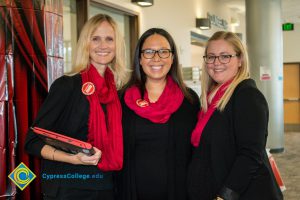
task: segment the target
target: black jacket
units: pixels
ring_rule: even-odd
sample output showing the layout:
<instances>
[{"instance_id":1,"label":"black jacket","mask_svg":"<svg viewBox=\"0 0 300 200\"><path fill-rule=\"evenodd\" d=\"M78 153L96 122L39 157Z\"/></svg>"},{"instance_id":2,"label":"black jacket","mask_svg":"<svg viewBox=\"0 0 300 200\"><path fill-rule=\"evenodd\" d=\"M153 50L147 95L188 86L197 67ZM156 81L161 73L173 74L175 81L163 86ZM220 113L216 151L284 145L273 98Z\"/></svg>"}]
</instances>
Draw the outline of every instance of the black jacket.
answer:
<instances>
[{"instance_id":1,"label":"black jacket","mask_svg":"<svg viewBox=\"0 0 300 200\"><path fill-rule=\"evenodd\" d=\"M81 91L82 82L79 74L72 76L64 76L57 79L51 86L49 93L40 110L32 126L36 126L63 134L87 142L89 107L89 103L86 97ZM111 172L105 173L101 171L95 166L76 165L48 160L42 158L41 172L40 176L42 184L42 192L51 196L55 195L59 186L94 190L113 189L112 176ZM29 130L25 142L25 150L30 154L41 158L41 150L45 144L32 130ZM61 178L47 179L47 175L60 175ZM88 174L91 178L84 178L83 176L87 177ZM82 178L78 178L80 174ZM65 178L66 175L70 178Z\"/></svg>"},{"instance_id":2,"label":"black jacket","mask_svg":"<svg viewBox=\"0 0 300 200\"><path fill-rule=\"evenodd\" d=\"M169 124L169 133L168 156L168 167L167 171L168 187L167 195L169 200L187 200L186 183L186 179L187 167L191 157L191 148L190 135L197 121L197 114L199 110L199 98L194 91L190 90L191 95L195 102L193 105L185 98L177 111L173 113L167 123ZM135 188L136 189L134 169L135 159L135 149L136 121L142 117L136 115L134 111L130 110L125 103L122 96L121 101L123 112L123 124L124 146L124 164L123 169L117 176L118 200L137 200ZM153 123L148 120L150 124Z\"/></svg>"},{"instance_id":3,"label":"black jacket","mask_svg":"<svg viewBox=\"0 0 300 200\"><path fill-rule=\"evenodd\" d=\"M275 200L283 199L282 194L272 172L266 152L266 144L268 132L268 105L263 95L257 88L254 81L251 78L243 81L238 85L223 112L216 110L210 118L203 131L199 146L195 149L189 172L189 192L190 196L197 196L197 188L193 186L202 184L198 177L205 177L205 174L200 174L196 176L198 168L202 165L201 160L197 155L208 152L209 157L207 163L211 171L212 187L216 188L216 194L211 194L215 197L218 194L222 196L227 200L233 200L237 199L244 200Z\"/></svg>"}]
</instances>

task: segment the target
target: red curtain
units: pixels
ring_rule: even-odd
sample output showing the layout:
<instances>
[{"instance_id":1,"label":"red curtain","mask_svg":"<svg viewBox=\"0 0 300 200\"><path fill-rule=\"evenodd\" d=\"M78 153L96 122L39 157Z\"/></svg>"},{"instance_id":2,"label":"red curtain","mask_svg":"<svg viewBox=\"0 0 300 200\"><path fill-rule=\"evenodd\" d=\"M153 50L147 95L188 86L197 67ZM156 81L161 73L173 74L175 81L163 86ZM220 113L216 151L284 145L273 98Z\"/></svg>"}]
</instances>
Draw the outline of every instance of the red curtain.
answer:
<instances>
[{"instance_id":1,"label":"red curtain","mask_svg":"<svg viewBox=\"0 0 300 200\"><path fill-rule=\"evenodd\" d=\"M4 199L8 196L13 196L13 199L41 199L40 186L40 178L39 174L40 164L38 159L28 156L24 150L24 143L27 131L37 114L38 110L47 94L48 88L52 81L63 73L62 64L63 57L62 14L63 0L46 1L44 0L8 0L0 2L0 107L0 199ZM36 174L37 178L32 182L22 191L17 188L11 180L7 178L11 171L22 162Z\"/></svg>"}]
</instances>

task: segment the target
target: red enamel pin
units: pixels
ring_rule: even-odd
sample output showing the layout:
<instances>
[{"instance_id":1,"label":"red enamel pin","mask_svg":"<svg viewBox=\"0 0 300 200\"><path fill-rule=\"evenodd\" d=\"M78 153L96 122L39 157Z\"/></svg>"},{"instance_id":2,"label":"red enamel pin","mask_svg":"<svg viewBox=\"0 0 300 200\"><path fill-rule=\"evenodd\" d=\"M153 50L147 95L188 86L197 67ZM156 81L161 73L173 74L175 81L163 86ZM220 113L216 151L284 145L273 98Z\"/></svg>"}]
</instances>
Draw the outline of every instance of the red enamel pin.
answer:
<instances>
[{"instance_id":1,"label":"red enamel pin","mask_svg":"<svg viewBox=\"0 0 300 200\"><path fill-rule=\"evenodd\" d=\"M83 84L82 87L82 93L86 95L90 95L94 93L95 91L95 87L93 83L91 82L87 82Z\"/></svg>"},{"instance_id":2,"label":"red enamel pin","mask_svg":"<svg viewBox=\"0 0 300 200\"><path fill-rule=\"evenodd\" d=\"M142 99L138 99L137 101L136 99L136 104L140 107L145 107L149 106L149 105L148 101Z\"/></svg>"}]
</instances>

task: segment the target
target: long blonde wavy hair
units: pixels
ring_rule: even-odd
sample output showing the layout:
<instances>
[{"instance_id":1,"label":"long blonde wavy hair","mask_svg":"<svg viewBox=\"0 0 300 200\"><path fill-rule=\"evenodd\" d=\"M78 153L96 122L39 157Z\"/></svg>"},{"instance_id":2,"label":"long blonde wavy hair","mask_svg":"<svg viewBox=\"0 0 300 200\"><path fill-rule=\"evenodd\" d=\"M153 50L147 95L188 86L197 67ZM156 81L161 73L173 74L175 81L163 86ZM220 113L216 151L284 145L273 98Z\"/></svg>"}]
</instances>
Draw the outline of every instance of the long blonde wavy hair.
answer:
<instances>
[{"instance_id":1,"label":"long blonde wavy hair","mask_svg":"<svg viewBox=\"0 0 300 200\"><path fill-rule=\"evenodd\" d=\"M116 51L115 57L108 67L111 69L114 74L115 79L117 88L119 89L127 82L128 78L128 71L125 65L125 43L124 39L120 33L116 23L111 17L105 14L97 14L88 20L85 24L82 30L77 44L76 51L72 59L73 63L72 69L73 69L71 73L77 73L89 67L90 61L89 51L90 39L92 35L101 23L105 21L109 23L112 27L115 33Z\"/></svg>"},{"instance_id":2,"label":"long blonde wavy hair","mask_svg":"<svg viewBox=\"0 0 300 200\"><path fill-rule=\"evenodd\" d=\"M241 64L236 75L231 83L226 90L224 94L217 104L217 109L223 112L236 87L240 82L246 79L250 78L249 68L248 63L249 63L248 58L248 54L246 48L243 44L239 37L235 34L231 32L221 31L217 31L219 32L214 33L208 41L205 50L205 54L207 53L207 49L212 41L220 40L224 40L230 44L233 48L236 53L241 60ZM201 106L205 113L207 111L208 107L207 93L211 90L216 83L214 81L209 75L207 71L206 64L204 63L202 68L201 83L201 89L202 87L200 100L201 102Z\"/></svg>"}]
</instances>

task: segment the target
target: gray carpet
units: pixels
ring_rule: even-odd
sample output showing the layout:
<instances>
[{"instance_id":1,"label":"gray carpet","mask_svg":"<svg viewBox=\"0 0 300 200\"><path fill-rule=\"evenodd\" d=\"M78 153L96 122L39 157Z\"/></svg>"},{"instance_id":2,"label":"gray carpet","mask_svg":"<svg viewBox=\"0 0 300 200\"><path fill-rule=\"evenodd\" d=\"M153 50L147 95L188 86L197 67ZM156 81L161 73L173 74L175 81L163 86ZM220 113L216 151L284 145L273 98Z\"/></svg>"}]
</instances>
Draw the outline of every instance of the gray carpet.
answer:
<instances>
[{"instance_id":1,"label":"gray carpet","mask_svg":"<svg viewBox=\"0 0 300 200\"><path fill-rule=\"evenodd\" d=\"M275 159L276 163L278 167L284 183L287 189L283 192L284 196L284 200L299 200L300 198L300 132L286 132L284 136L284 149L285 149L283 153L273 154L273 156Z\"/></svg>"}]
</instances>

